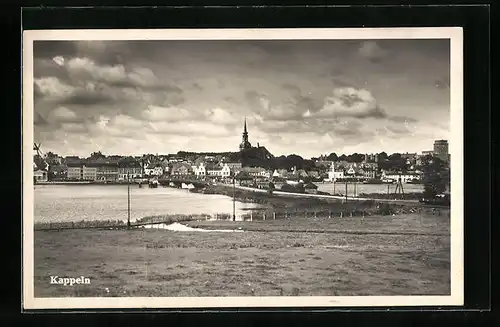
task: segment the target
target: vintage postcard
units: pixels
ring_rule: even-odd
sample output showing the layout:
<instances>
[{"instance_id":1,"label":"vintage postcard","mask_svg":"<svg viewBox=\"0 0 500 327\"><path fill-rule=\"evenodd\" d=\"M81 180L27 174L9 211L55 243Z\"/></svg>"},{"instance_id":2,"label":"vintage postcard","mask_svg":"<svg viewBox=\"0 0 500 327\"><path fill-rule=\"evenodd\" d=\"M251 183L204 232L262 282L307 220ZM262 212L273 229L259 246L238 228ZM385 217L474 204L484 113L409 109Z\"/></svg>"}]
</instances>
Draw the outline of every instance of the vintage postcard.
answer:
<instances>
[{"instance_id":1,"label":"vintage postcard","mask_svg":"<svg viewBox=\"0 0 500 327\"><path fill-rule=\"evenodd\" d=\"M23 31L23 304L25 309L168 308L436 306L463 305L463 68L461 28L341 28L329 29L50 30Z\"/></svg>"}]
</instances>

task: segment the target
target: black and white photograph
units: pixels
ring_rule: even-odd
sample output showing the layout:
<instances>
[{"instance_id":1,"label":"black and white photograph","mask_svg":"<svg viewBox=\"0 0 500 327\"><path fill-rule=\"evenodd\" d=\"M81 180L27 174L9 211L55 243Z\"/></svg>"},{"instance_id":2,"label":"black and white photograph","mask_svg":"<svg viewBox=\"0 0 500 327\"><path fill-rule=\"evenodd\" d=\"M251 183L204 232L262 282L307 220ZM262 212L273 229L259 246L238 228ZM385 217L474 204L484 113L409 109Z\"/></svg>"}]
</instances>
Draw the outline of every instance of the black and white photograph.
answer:
<instances>
[{"instance_id":1,"label":"black and white photograph","mask_svg":"<svg viewBox=\"0 0 500 327\"><path fill-rule=\"evenodd\" d=\"M458 28L329 29L121 30L52 30L23 32L23 202L24 304L27 309L89 308L290 307L443 305L463 305L463 153L462 30Z\"/></svg>"}]
</instances>

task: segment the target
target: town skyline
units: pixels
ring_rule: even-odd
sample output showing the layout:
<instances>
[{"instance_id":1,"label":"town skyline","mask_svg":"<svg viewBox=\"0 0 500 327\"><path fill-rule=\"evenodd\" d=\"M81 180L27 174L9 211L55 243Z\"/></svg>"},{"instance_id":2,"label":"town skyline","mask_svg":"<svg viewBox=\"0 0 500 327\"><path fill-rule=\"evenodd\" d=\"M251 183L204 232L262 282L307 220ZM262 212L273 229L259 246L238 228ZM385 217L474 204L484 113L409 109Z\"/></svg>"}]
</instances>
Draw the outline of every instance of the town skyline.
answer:
<instances>
[{"instance_id":1,"label":"town skyline","mask_svg":"<svg viewBox=\"0 0 500 327\"><path fill-rule=\"evenodd\" d=\"M36 41L34 45L34 139L47 152L81 156L96 151L113 154L138 155L146 153L209 152L237 152L240 143L244 116L247 120L250 143L263 145L275 156L294 154L309 158L331 153L404 153L430 150L435 139L450 139L449 40L429 40L215 41Z\"/></svg>"}]
</instances>

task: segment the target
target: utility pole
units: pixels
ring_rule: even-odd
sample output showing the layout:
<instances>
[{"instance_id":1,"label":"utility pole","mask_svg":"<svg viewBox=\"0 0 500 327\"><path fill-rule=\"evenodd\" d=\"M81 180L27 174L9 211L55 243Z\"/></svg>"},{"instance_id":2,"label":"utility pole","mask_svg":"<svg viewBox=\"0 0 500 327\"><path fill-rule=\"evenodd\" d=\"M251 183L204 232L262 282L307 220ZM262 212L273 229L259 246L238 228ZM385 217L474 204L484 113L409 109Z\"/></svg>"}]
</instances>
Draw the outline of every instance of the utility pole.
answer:
<instances>
[{"instance_id":1,"label":"utility pole","mask_svg":"<svg viewBox=\"0 0 500 327\"><path fill-rule=\"evenodd\" d=\"M130 229L130 177L128 172L127 175L127 196L128 194L127 201L127 210L128 215L127 218L127 228Z\"/></svg>"},{"instance_id":2,"label":"utility pole","mask_svg":"<svg viewBox=\"0 0 500 327\"><path fill-rule=\"evenodd\" d=\"M234 222L236 218L235 213L235 177L233 172L233 220Z\"/></svg>"},{"instance_id":3,"label":"utility pole","mask_svg":"<svg viewBox=\"0 0 500 327\"><path fill-rule=\"evenodd\" d=\"M346 178L345 183L345 200L347 203L348 195L348 183Z\"/></svg>"}]
</instances>

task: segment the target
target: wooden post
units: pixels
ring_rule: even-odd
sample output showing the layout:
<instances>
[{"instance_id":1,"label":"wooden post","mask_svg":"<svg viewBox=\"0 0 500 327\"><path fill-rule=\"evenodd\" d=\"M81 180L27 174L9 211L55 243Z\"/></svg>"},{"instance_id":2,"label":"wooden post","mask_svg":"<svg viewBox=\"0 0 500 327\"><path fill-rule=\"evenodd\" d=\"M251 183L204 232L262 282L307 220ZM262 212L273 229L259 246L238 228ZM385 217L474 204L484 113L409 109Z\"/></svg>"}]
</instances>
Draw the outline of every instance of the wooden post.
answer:
<instances>
[{"instance_id":1,"label":"wooden post","mask_svg":"<svg viewBox=\"0 0 500 327\"><path fill-rule=\"evenodd\" d=\"M277 219L276 218L276 212L273 212L273 220Z\"/></svg>"},{"instance_id":2,"label":"wooden post","mask_svg":"<svg viewBox=\"0 0 500 327\"><path fill-rule=\"evenodd\" d=\"M331 211L329 211L328 218L331 219Z\"/></svg>"},{"instance_id":3,"label":"wooden post","mask_svg":"<svg viewBox=\"0 0 500 327\"><path fill-rule=\"evenodd\" d=\"M388 184L387 187L387 198L390 199L390 184Z\"/></svg>"},{"instance_id":4,"label":"wooden post","mask_svg":"<svg viewBox=\"0 0 500 327\"><path fill-rule=\"evenodd\" d=\"M265 214L264 212L263 216L263 220L265 220L266 219Z\"/></svg>"},{"instance_id":5,"label":"wooden post","mask_svg":"<svg viewBox=\"0 0 500 327\"><path fill-rule=\"evenodd\" d=\"M348 185L347 180L346 178L345 185L345 200L347 203L348 193Z\"/></svg>"},{"instance_id":6,"label":"wooden post","mask_svg":"<svg viewBox=\"0 0 500 327\"><path fill-rule=\"evenodd\" d=\"M314 219L316 219L317 218L316 211L314 213Z\"/></svg>"},{"instance_id":7,"label":"wooden post","mask_svg":"<svg viewBox=\"0 0 500 327\"><path fill-rule=\"evenodd\" d=\"M127 210L128 215L127 216L127 227L129 230L131 225L130 222L130 181L129 174L127 174Z\"/></svg>"},{"instance_id":8,"label":"wooden post","mask_svg":"<svg viewBox=\"0 0 500 327\"><path fill-rule=\"evenodd\" d=\"M341 211L340 216L340 218L343 218L343 211Z\"/></svg>"},{"instance_id":9,"label":"wooden post","mask_svg":"<svg viewBox=\"0 0 500 327\"><path fill-rule=\"evenodd\" d=\"M236 219L235 210L235 176L233 176L233 221L237 220Z\"/></svg>"},{"instance_id":10,"label":"wooden post","mask_svg":"<svg viewBox=\"0 0 500 327\"><path fill-rule=\"evenodd\" d=\"M336 178L334 178L333 183L333 194L334 196L336 192L335 188L336 182Z\"/></svg>"},{"instance_id":11,"label":"wooden post","mask_svg":"<svg viewBox=\"0 0 500 327\"><path fill-rule=\"evenodd\" d=\"M253 221L253 211L250 211L250 221Z\"/></svg>"}]
</instances>

